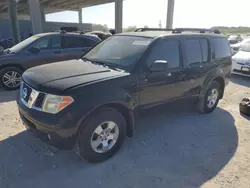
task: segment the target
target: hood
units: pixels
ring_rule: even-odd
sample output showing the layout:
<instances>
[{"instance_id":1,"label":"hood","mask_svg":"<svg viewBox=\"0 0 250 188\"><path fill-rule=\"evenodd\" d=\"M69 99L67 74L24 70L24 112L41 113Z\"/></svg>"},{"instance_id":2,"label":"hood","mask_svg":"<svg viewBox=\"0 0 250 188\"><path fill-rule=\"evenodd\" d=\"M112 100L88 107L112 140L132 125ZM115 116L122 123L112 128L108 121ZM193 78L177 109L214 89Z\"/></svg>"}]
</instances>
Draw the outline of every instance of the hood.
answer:
<instances>
[{"instance_id":1,"label":"hood","mask_svg":"<svg viewBox=\"0 0 250 188\"><path fill-rule=\"evenodd\" d=\"M235 54L232 58L233 60L242 62L249 61L250 59L250 52L240 51L239 52Z\"/></svg>"},{"instance_id":2,"label":"hood","mask_svg":"<svg viewBox=\"0 0 250 188\"><path fill-rule=\"evenodd\" d=\"M122 76L128 75L129 73L122 72L107 68L102 66L96 65L90 63L84 62L81 60L69 60L71 61L66 61L55 63L45 65L32 68L25 71L22 77L25 82L36 90L51 93L55 93L62 92L66 90L77 86L90 84L108 79L114 78Z\"/></svg>"}]
</instances>

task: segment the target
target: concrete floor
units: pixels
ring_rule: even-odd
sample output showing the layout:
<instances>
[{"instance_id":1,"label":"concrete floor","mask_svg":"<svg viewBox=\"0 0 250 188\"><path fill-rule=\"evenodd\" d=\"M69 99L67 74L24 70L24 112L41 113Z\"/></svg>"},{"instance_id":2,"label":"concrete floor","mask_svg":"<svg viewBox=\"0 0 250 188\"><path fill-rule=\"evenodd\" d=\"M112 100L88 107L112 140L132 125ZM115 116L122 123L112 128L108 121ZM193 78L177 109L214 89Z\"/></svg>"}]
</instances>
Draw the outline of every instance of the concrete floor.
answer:
<instances>
[{"instance_id":1,"label":"concrete floor","mask_svg":"<svg viewBox=\"0 0 250 188\"><path fill-rule=\"evenodd\" d=\"M219 107L210 115L200 115L192 109L172 110L161 109L148 111L137 121L137 129L133 138L128 138L120 151L115 157L103 163L93 165L80 160L72 151L63 151L52 148L33 136L24 129L19 118L15 100L17 92L0 91L0 188L48 188L52 187L69 188L94 188L98 187L107 188L165 188L222 187L229 188L244 187L248 188L250 184L250 118L241 115L238 110L238 104L243 97L250 96L250 79L237 76L233 76L229 85L226 89L225 98L219 102Z\"/></svg>"}]
</instances>

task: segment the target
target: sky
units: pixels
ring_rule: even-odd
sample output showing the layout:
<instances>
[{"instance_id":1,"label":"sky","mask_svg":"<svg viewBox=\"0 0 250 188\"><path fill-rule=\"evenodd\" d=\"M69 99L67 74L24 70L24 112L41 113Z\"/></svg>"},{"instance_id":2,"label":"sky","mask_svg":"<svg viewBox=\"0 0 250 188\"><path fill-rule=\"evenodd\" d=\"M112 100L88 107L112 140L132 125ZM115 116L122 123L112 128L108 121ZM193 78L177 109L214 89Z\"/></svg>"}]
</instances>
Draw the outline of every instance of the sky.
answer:
<instances>
[{"instance_id":1,"label":"sky","mask_svg":"<svg viewBox=\"0 0 250 188\"><path fill-rule=\"evenodd\" d=\"M250 26L250 0L179 0L175 0L174 20L173 27L201 27L208 28L214 26ZM167 4L167 0L125 0L123 3L123 27L133 26L142 27L146 25L150 27L158 27L161 20L162 26L163 28L166 24ZM107 24L109 28L114 28L114 3L109 3L107 4L90 7L83 9L83 23ZM78 22L78 12L70 11L66 11L47 15L45 20L49 21L72 22Z\"/></svg>"}]
</instances>

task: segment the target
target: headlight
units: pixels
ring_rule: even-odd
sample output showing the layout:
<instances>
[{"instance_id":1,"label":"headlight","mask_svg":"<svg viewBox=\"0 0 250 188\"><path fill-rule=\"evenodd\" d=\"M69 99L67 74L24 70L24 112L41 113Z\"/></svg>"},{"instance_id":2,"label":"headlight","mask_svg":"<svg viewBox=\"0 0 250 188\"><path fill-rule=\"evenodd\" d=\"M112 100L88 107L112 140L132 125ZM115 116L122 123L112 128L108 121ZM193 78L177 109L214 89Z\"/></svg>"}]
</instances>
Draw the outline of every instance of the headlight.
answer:
<instances>
[{"instance_id":1,"label":"headlight","mask_svg":"<svg viewBox=\"0 0 250 188\"><path fill-rule=\"evenodd\" d=\"M74 102L73 98L69 96L60 96L48 94L45 99L45 100L43 104L42 111L53 114L55 114L59 112L68 106L72 103Z\"/></svg>"}]
</instances>

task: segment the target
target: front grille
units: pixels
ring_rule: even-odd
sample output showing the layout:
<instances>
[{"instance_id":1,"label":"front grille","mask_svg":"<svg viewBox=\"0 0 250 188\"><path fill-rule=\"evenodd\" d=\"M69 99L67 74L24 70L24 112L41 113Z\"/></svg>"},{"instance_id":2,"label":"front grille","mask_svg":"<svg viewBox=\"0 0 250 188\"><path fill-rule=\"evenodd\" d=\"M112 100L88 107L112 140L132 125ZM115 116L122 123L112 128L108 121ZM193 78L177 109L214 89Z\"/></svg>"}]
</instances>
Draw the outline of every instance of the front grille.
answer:
<instances>
[{"instance_id":1,"label":"front grille","mask_svg":"<svg viewBox=\"0 0 250 188\"><path fill-rule=\"evenodd\" d=\"M39 93L39 94L34 104L34 105L36 108L40 108L41 109L43 104L44 98L45 100L46 94L44 93Z\"/></svg>"},{"instance_id":2,"label":"front grille","mask_svg":"<svg viewBox=\"0 0 250 188\"><path fill-rule=\"evenodd\" d=\"M237 62L237 64L242 65L244 65L244 63Z\"/></svg>"},{"instance_id":3,"label":"front grille","mask_svg":"<svg viewBox=\"0 0 250 188\"><path fill-rule=\"evenodd\" d=\"M235 72L237 72L243 74L250 75L250 71L245 71L234 69L232 70Z\"/></svg>"},{"instance_id":4,"label":"front grille","mask_svg":"<svg viewBox=\"0 0 250 188\"><path fill-rule=\"evenodd\" d=\"M21 90L22 88L21 92L22 90L21 95L21 96L26 103L28 103L30 95L31 95L32 90L27 84L23 83Z\"/></svg>"},{"instance_id":5,"label":"front grille","mask_svg":"<svg viewBox=\"0 0 250 188\"><path fill-rule=\"evenodd\" d=\"M23 104L29 108L32 108L37 110L41 110L42 108L42 106L46 96L46 93L41 92L37 91L36 90L32 88L28 85L26 83L22 82L20 90L20 99L23 103Z\"/></svg>"}]
</instances>

